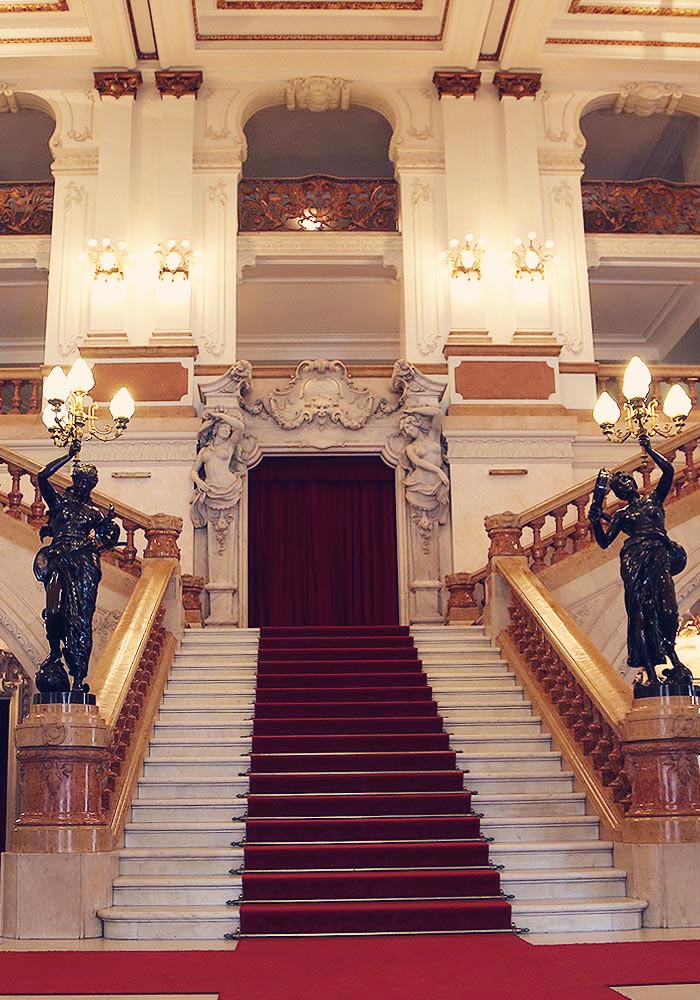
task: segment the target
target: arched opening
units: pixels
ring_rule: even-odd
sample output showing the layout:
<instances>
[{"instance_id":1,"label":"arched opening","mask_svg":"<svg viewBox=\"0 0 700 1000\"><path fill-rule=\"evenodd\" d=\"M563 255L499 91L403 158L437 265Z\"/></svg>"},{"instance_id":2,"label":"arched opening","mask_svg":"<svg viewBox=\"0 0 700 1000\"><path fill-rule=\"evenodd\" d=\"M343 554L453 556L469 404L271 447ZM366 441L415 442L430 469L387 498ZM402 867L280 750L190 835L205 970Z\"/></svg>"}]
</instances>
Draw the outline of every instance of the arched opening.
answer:
<instances>
[{"instance_id":1,"label":"arched opening","mask_svg":"<svg viewBox=\"0 0 700 1000\"><path fill-rule=\"evenodd\" d=\"M0 237L50 236L53 210L53 178L51 172L52 157L49 142L56 126L53 118L42 109L22 106L22 96L9 93L0 102ZM9 366L3 377L0 410L26 411L36 405L29 382L25 381L18 387L12 380L12 366L31 366L43 361L48 283L47 271L36 268L31 259L23 259L19 243L18 249L0 270L0 354L3 366Z\"/></svg>"},{"instance_id":2,"label":"arched opening","mask_svg":"<svg viewBox=\"0 0 700 1000\"><path fill-rule=\"evenodd\" d=\"M588 233L652 236L700 235L700 119L682 106L648 114L619 110L619 106L595 107L582 117L580 127L587 144L583 157L585 169L582 183L585 227ZM653 363L700 365L700 284L696 269L678 256L667 259L665 253L640 250L640 258L648 251L649 259L607 261L589 273L595 354L598 361L624 362L637 352Z\"/></svg>"},{"instance_id":3,"label":"arched opening","mask_svg":"<svg viewBox=\"0 0 700 1000\"><path fill-rule=\"evenodd\" d=\"M581 129L586 140L586 148L583 156L585 180L608 180L633 181L654 178L675 182L700 183L700 119L688 113L678 112L672 115L657 113L643 116L616 112L613 108L599 108L585 115L581 121Z\"/></svg>"},{"instance_id":4,"label":"arched opening","mask_svg":"<svg viewBox=\"0 0 700 1000\"><path fill-rule=\"evenodd\" d=\"M307 357L330 357L355 362L393 362L400 352L401 290L395 267L386 267L382 245L371 240L377 235L398 232L397 188L388 151L393 129L389 121L376 110L362 106L318 112L275 105L254 112L243 128L248 150L239 191L239 227L241 235L275 232L297 236L286 255L284 241L276 244L274 255L255 252L255 264L243 267L238 296L238 340L240 354L258 363L296 362ZM314 239L325 232L366 233L367 252L333 252L340 244L314 244L323 251L313 254Z\"/></svg>"}]
</instances>

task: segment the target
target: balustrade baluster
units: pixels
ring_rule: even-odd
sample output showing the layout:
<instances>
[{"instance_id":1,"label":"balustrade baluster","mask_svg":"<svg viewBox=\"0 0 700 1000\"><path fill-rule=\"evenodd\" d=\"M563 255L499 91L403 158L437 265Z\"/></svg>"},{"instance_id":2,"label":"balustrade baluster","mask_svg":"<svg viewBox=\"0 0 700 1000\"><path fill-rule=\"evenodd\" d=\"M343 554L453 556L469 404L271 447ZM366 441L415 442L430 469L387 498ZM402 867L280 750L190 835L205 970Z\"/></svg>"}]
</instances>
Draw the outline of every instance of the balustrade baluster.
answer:
<instances>
[{"instance_id":1,"label":"balustrade baluster","mask_svg":"<svg viewBox=\"0 0 700 1000\"><path fill-rule=\"evenodd\" d=\"M31 388L31 393L28 402L28 413L35 413L39 412L40 408L42 385L41 380L33 380L30 382Z\"/></svg>"},{"instance_id":2,"label":"balustrade baluster","mask_svg":"<svg viewBox=\"0 0 700 1000\"><path fill-rule=\"evenodd\" d=\"M574 534L574 551L577 552L584 548L589 542L591 537L591 530L586 511L590 498L588 493L583 497L578 498L573 501L577 511L577 519Z\"/></svg>"},{"instance_id":3,"label":"balustrade baluster","mask_svg":"<svg viewBox=\"0 0 700 1000\"><path fill-rule=\"evenodd\" d=\"M533 536L533 541L529 551L531 559L530 565L533 572L537 573L544 569L546 565L544 559L546 548L542 542L541 531L545 523L545 517L540 517L533 520L526 525L531 529Z\"/></svg>"},{"instance_id":4,"label":"balustrade baluster","mask_svg":"<svg viewBox=\"0 0 700 1000\"><path fill-rule=\"evenodd\" d=\"M563 522L567 512L568 508L564 506L555 509L552 513L555 519L555 531L550 543L554 550L552 557L552 563L558 562L565 558L567 554L566 550L567 538L563 526Z\"/></svg>"},{"instance_id":5,"label":"balustrade baluster","mask_svg":"<svg viewBox=\"0 0 700 1000\"><path fill-rule=\"evenodd\" d=\"M134 541L134 536L138 526L135 522L122 518L121 523L126 535L126 545L122 548L120 561L127 566L135 562L137 551Z\"/></svg>"},{"instance_id":6,"label":"balustrade baluster","mask_svg":"<svg viewBox=\"0 0 700 1000\"><path fill-rule=\"evenodd\" d=\"M23 381L20 379L12 379L11 382L13 390L9 405L9 413L20 413L21 407L21 392Z\"/></svg>"},{"instance_id":7,"label":"balustrade baluster","mask_svg":"<svg viewBox=\"0 0 700 1000\"><path fill-rule=\"evenodd\" d=\"M28 523L35 527L40 527L45 522L45 507L43 499L41 495L37 476L32 474L30 477L30 482L34 489L34 498L31 504L28 519Z\"/></svg>"},{"instance_id":8,"label":"balustrade baluster","mask_svg":"<svg viewBox=\"0 0 700 1000\"><path fill-rule=\"evenodd\" d=\"M686 492L692 492L698 488L698 469L694 461L694 454L696 447L696 443L690 442L680 447L685 457L685 466L683 480L683 487Z\"/></svg>"},{"instance_id":9,"label":"balustrade baluster","mask_svg":"<svg viewBox=\"0 0 700 1000\"><path fill-rule=\"evenodd\" d=\"M21 479L24 474L24 470L16 466L8 464L7 468L12 480L11 488L8 494L8 503L7 514L15 519L20 520L22 516L21 506L23 498L21 486Z\"/></svg>"}]
</instances>

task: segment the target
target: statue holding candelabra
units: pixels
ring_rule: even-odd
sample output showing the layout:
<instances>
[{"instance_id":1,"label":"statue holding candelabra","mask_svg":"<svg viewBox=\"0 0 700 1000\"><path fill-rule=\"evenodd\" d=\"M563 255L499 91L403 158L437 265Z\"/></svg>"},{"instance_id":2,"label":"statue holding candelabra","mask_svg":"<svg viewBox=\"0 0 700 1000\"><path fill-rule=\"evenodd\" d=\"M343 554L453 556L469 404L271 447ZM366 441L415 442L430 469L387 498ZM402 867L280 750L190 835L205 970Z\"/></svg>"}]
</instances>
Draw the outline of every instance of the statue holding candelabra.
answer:
<instances>
[{"instance_id":1,"label":"statue holding candelabra","mask_svg":"<svg viewBox=\"0 0 700 1000\"><path fill-rule=\"evenodd\" d=\"M640 671L635 682L635 696L658 695L661 684L671 694L693 694L693 674L679 659L674 647L679 625L678 608L673 578L686 567L687 555L683 547L669 538L665 525L664 503L673 485L674 464L652 447L650 437L655 433L668 438L681 431L692 404L680 385L672 387L664 404L664 412L673 420L675 427L657 425L657 400L647 401L652 376L640 358L634 357L628 367L622 387L625 403L626 432L616 431L614 426L622 411L606 392L596 405L593 415L610 441L624 441L632 435L662 474L648 496L643 494L631 473L621 470L611 473L605 469L600 470L588 515L596 542L605 550L622 534L627 535L620 553L620 566L628 622L627 639L628 665ZM602 508L609 489L622 504L610 514ZM662 670L662 680L655 669L669 660L672 665Z\"/></svg>"}]
</instances>

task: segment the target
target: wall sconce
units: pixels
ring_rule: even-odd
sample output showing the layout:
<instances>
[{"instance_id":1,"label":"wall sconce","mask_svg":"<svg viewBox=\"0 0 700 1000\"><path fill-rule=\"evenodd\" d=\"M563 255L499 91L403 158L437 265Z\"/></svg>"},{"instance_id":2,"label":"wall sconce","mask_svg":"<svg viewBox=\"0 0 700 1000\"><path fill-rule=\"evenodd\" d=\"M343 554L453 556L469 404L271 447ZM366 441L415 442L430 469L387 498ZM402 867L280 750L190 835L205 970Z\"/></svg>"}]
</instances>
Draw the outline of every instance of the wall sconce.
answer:
<instances>
[{"instance_id":1,"label":"wall sconce","mask_svg":"<svg viewBox=\"0 0 700 1000\"><path fill-rule=\"evenodd\" d=\"M114 422L102 428L97 426L98 405L88 395L94 384L93 372L83 358L78 357L67 374L60 366L55 366L44 380L43 393L46 404L42 414L42 419L57 447L64 447L75 441L82 443L84 438L96 437L104 441L119 437L124 431L135 411L135 404L127 389L123 387L116 392L108 406Z\"/></svg>"},{"instance_id":2,"label":"wall sconce","mask_svg":"<svg viewBox=\"0 0 700 1000\"><path fill-rule=\"evenodd\" d=\"M633 356L625 371L622 384L622 392L626 400L623 407L627 430L622 430L615 427L621 415L620 406L606 390L599 396L593 411L593 417L608 440L615 443L622 443L632 436L638 439L643 435L650 437L656 434L666 438L674 436L682 431L692 406L692 401L682 386L676 383L669 389L662 407L664 414L674 423L658 425L658 399L647 400L653 376L641 357Z\"/></svg>"},{"instance_id":3,"label":"wall sconce","mask_svg":"<svg viewBox=\"0 0 700 1000\"><path fill-rule=\"evenodd\" d=\"M114 246L110 239L106 237L99 241L93 238L88 241L89 253L83 256L90 259L94 269L93 280L114 281L124 281L124 271L128 256L125 241L120 241Z\"/></svg>"},{"instance_id":4,"label":"wall sconce","mask_svg":"<svg viewBox=\"0 0 700 1000\"><path fill-rule=\"evenodd\" d=\"M158 276L160 280L168 280L172 282L177 278L188 280L193 256L195 255L191 249L189 240L184 239L179 241L172 238L162 243L153 246L152 250L157 259L159 270Z\"/></svg>"},{"instance_id":5,"label":"wall sconce","mask_svg":"<svg viewBox=\"0 0 700 1000\"><path fill-rule=\"evenodd\" d=\"M487 242L484 238L475 239L473 233L467 233L462 243L457 239L449 240L449 249L441 252L440 259L449 263L451 270L451 277L456 278L464 275L469 281L473 278L481 280L481 266Z\"/></svg>"},{"instance_id":6,"label":"wall sconce","mask_svg":"<svg viewBox=\"0 0 700 1000\"><path fill-rule=\"evenodd\" d=\"M545 264L551 260L557 264L560 257L550 254L556 244L550 239L545 240L543 245L536 246L534 242L538 235L534 230L527 233L528 245L525 246L524 241L518 237L514 239L514 246L513 255L516 271L516 277L520 278L529 277L532 282L537 274L543 281L545 276Z\"/></svg>"}]
</instances>

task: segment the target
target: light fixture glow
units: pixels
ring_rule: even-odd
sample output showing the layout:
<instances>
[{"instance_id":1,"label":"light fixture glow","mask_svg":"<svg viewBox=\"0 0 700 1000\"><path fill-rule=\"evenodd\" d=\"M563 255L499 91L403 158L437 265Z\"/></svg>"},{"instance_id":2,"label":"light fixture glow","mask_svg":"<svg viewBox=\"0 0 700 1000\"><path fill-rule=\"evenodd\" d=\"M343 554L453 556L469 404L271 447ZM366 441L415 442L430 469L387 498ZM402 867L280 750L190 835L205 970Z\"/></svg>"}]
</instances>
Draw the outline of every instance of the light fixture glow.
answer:
<instances>
[{"instance_id":1,"label":"light fixture glow","mask_svg":"<svg viewBox=\"0 0 700 1000\"><path fill-rule=\"evenodd\" d=\"M86 256L91 262L93 266L93 276L94 280L111 281L124 281L124 273L128 255L126 251L126 243L121 239L115 246L109 237L105 237L100 241L94 238L88 240L89 251Z\"/></svg>"},{"instance_id":2,"label":"light fixture glow","mask_svg":"<svg viewBox=\"0 0 700 1000\"><path fill-rule=\"evenodd\" d=\"M650 388L653 382L652 373L640 357L634 356L626 368L622 381L622 393L625 398L622 411L627 429L615 427L621 415L620 407L607 391L602 392L593 410L593 416L605 436L614 443L623 443L631 437L639 440L657 435L670 439L683 429L693 404L688 394L680 384L671 385L664 401L663 412L673 423L660 424L658 418L659 401L654 394L648 399Z\"/></svg>"},{"instance_id":3,"label":"light fixture glow","mask_svg":"<svg viewBox=\"0 0 700 1000\"><path fill-rule=\"evenodd\" d=\"M477 281L481 279L481 266L487 240L481 238L476 240L473 233L467 233L463 242L455 238L449 240L447 251L443 251L440 255L441 260L448 261L451 267L451 277L456 278L462 276L470 280L474 277Z\"/></svg>"},{"instance_id":4,"label":"light fixture glow","mask_svg":"<svg viewBox=\"0 0 700 1000\"><path fill-rule=\"evenodd\" d=\"M152 248L158 262L158 276L160 280L167 280L172 282L177 278L183 280L188 280L193 256L193 252L190 248L190 241L185 239L181 240L171 238Z\"/></svg>"},{"instance_id":5,"label":"light fixture glow","mask_svg":"<svg viewBox=\"0 0 700 1000\"><path fill-rule=\"evenodd\" d=\"M559 259L552 256L551 251L555 245L554 240L546 239L542 245L536 246L534 242L537 237L536 231L532 230L528 234L528 242L527 246L521 238L516 237L513 242L515 248L512 252L516 270L516 277L522 278L529 277L532 282L538 276L543 280L545 276L545 266L549 261Z\"/></svg>"},{"instance_id":6,"label":"light fixture glow","mask_svg":"<svg viewBox=\"0 0 700 1000\"><path fill-rule=\"evenodd\" d=\"M78 357L69 370L66 381L71 393L79 393L86 394L93 388L95 383L92 371L90 367L82 357Z\"/></svg>"},{"instance_id":7,"label":"light fixture glow","mask_svg":"<svg viewBox=\"0 0 700 1000\"><path fill-rule=\"evenodd\" d=\"M681 418L685 420L693 406L692 401L688 394L682 385L676 382L669 390L665 398L662 409L666 416L675 421Z\"/></svg>"},{"instance_id":8,"label":"light fixture glow","mask_svg":"<svg viewBox=\"0 0 700 1000\"><path fill-rule=\"evenodd\" d=\"M620 407L610 394L605 390L599 397L595 405L593 412L594 419L601 427L612 426L617 422L621 414Z\"/></svg>"},{"instance_id":9,"label":"light fixture glow","mask_svg":"<svg viewBox=\"0 0 700 1000\"><path fill-rule=\"evenodd\" d=\"M131 395L126 387L122 386L113 397L109 405L109 409L112 416L115 420L123 420L128 421L133 415L135 411L135 403Z\"/></svg>"},{"instance_id":10,"label":"light fixture glow","mask_svg":"<svg viewBox=\"0 0 700 1000\"><path fill-rule=\"evenodd\" d=\"M64 403L68 396L71 390L64 370L60 366L56 366L51 369L49 374L44 381L43 391L44 399L53 404L57 402Z\"/></svg>"},{"instance_id":11,"label":"light fixture glow","mask_svg":"<svg viewBox=\"0 0 700 1000\"><path fill-rule=\"evenodd\" d=\"M73 364L68 374L59 366L54 367L44 381L44 398L49 403L43 409L42 420L57 447L65 447L75 441L81 444L84 439L95 437L104 441L119 437L124 431L135 410L135 404L126 388L122 387L114 396L109 406L114 422L101 428L97 426L98 405L87 394L94 385L94 377L88 364L79 356Z\"/></svg>"},{"instance_id":12,"label":"light fixture glow","mask_svg":"<svg viewBox=\"0 0 700 1000\"><path fill-rule=\"evenodd\" d=\"M648 367L640 357L635 355L628 364L623 377L622 390L623 394L628 401L635 399L645 399L648 393L652 380L652 376Z\"/></svg>"}]
</instances>

